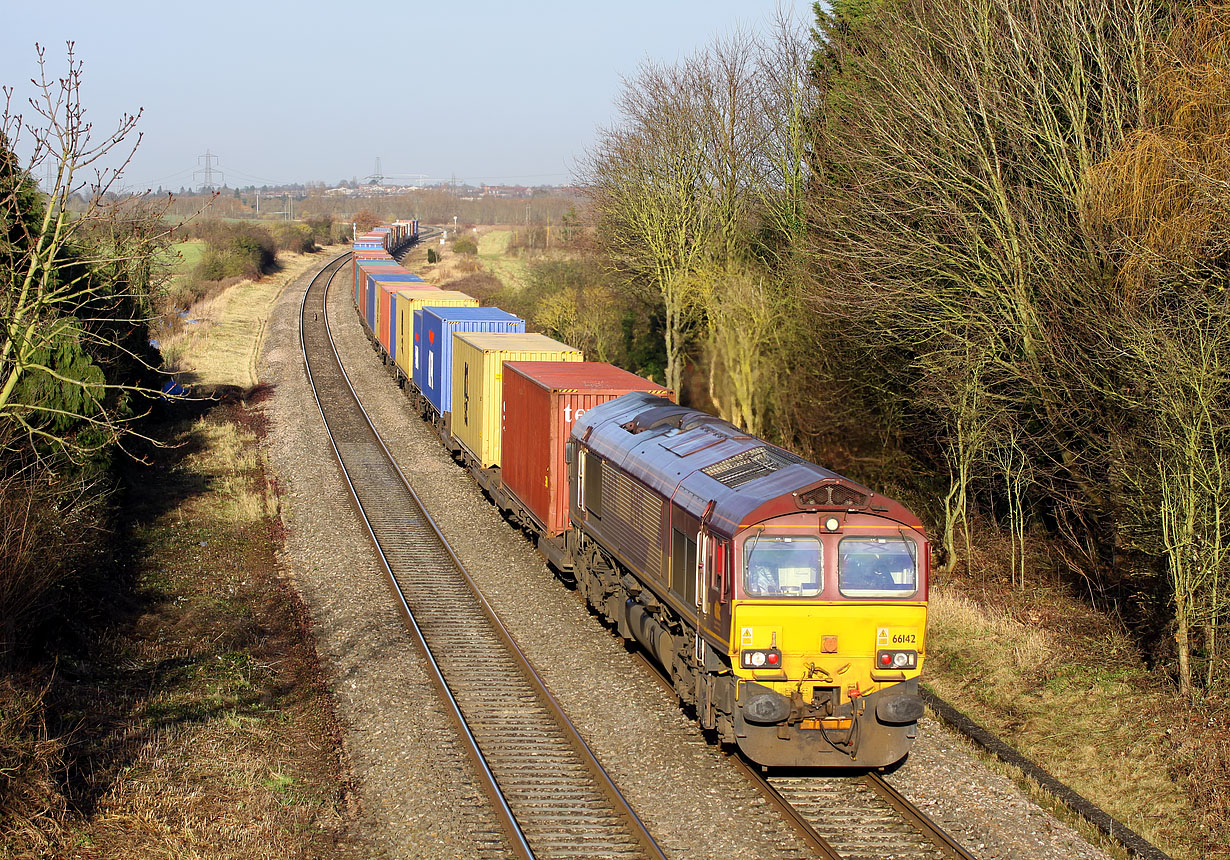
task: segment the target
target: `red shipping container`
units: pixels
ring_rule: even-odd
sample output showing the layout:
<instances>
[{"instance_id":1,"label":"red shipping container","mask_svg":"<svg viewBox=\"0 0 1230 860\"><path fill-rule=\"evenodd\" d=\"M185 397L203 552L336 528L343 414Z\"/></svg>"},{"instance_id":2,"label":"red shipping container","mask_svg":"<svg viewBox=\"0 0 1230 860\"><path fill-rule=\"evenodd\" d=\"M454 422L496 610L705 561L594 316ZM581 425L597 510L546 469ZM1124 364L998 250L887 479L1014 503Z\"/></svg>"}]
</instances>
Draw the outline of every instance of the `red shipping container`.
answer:
<instances>
[{"instance_id":1,"label":"red shipping container","mask_svg":"<svg viewBox=\"0 0 1230 860\"><path fill-rule=\"evenodd\" d=\"M520 361L503 363L503 426L501 460L501 480L505 489L526 507L543 528L547 536L557 536L569 526L568 483L564 449L574 422L587 409L632 391L652 392L674 402L675 392L605 362Z\"/></svg>"}]
</instances>

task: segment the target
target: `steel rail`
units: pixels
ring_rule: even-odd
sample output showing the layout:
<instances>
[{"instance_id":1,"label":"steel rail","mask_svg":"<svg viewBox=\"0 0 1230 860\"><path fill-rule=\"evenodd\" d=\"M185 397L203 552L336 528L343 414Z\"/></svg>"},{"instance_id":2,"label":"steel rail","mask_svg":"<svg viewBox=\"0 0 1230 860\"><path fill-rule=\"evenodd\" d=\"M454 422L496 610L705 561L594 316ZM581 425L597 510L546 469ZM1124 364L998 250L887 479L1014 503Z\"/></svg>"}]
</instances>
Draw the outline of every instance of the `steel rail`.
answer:
<instances>
[{"instance_id":1,"label":"steel rail","mask_svg":"<svg viewBox=\"0 0 1230 860\"><path fill-rule=\"evenodd\" d=\"M881 774L872 771L865 774L862 778L863 782L891 806L895 810L947 856L953 860L978 860L968 851L885 779Z\"/></svg>"},{"instance_id":2,"label":"steel rail","mask_svg":"<svg viewBox=\"0 0 1230 860\"><path fill-rule=\"evenodd\" d=\"M432 680L448 705L450 714L461 735L465 751L480 776L483 789L493 806L516 855L524 860L534 860L535 856L505 799L462 713L445 680L441 669L430 649L388 562L370 521L365 513L349 471L345 467L318 393L308 354L305 331L308 298L318 279L323 277L330 266L339 265L330 272L321 297L321 310L316 312L324 317L327 331L327 292L333 278L342 268L341 264L352 256L347 252L323 267L305 291L300 310L300 342L305 368L329 442L349 491L351 500L381 561L388 584L404 620L408 625L418 646L427 659Z\"/></svg>"}]
</instances>

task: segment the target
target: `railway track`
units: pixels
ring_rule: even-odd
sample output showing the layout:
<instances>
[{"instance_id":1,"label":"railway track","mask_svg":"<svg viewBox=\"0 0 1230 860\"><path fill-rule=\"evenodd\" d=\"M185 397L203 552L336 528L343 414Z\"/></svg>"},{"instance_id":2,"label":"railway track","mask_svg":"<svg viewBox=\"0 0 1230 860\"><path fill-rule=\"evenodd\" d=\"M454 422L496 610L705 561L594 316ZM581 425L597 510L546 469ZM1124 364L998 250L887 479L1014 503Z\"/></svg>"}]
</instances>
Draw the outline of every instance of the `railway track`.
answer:
<instances>
[{"instance_id":1,"label":"railway track","mask_svg":"<svg viewBox=\"0 0 1230 860\"><path fill-rule=\"evenodd\" d=\"M735 753L729 757L819 857L834 860L977 860L969 852L877 773L851 770L848 774L825 772L819 775L802 771L766 771ZM675 697L673 685L658 666L638 650L637 655L650 674L670 696Z\"/></svg>"},{"instance_id":2,"label":"railway track","mask_svg":"<svg viewBox=\"0 0 1230 860\"><path fill-rule=\"evenodd\" d=\"M665 858L663 853L620 794L471 581L433 521L429 518L366 416L336 355L327 315L326 294L332 280L349 258L349 253L329 263L311 282L300 309L301 344L310 382L333 447L355 503L386 570L389 585L409 627L422 648L434 678L457 723L462 740L504 826L510 852L523 858Z\"/></svg>"},{"instance_id":3,"label":"railway track","mask_svg":"<svg viewBox=\"0 0 1230 860\"><path fill-rule=\"evenodd\" d=\"M784 774L762 773L740 760L740 764L765 795L817 850L819 856L841 860L976 860L964 848L875 772L844 775Z\"/></svg>"}]
</instances>

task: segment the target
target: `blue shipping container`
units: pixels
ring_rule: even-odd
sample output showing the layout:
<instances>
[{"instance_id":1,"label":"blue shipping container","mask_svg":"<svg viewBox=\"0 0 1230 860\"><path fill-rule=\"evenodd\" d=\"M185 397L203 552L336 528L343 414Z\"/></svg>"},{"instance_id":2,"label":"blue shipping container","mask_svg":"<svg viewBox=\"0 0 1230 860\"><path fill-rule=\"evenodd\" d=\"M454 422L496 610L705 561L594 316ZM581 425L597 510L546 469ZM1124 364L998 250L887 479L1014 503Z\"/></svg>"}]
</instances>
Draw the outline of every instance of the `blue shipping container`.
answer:
<instances>
[{"instance_id":1,"label":"blue shipping container","mask_svg":"<svg viewBox=\"0 0 1230 860\"><path fill-rule=\"evenodd\" d=\"M453 332L509 333L525 333L525 320L496 307L426 307L414 312L414 334L413 380L423 394L440 414L451 412L452 385L451 381Z\"/></svg>"},{"instance_id":2,"label":"blue shipping container","mask_svg":"<svg viewBox=\"0 0 1230 860\"><path fill-rule=\"evenodd\" d=\"M370 331L375 334L376 309L377 291L369 285L366 290L366 297L365 320Z\"/></svg>"}]
</instances>

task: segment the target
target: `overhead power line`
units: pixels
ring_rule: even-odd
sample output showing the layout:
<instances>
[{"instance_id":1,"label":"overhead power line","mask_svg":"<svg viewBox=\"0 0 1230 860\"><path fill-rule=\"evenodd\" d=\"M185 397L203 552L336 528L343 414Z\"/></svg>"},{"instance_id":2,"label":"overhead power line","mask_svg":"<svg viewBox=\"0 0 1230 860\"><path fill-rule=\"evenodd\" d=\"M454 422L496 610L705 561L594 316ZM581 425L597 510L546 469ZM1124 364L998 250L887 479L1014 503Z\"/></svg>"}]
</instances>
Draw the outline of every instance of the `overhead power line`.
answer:
<instances>
[{"instance_id":1,"label":"overhead power line","mask_svg":"<svg viewBox=\"0 0 1230 860\"><path fill-rule=\"evenodd\" d=\"M203 175L203 181L200 186L202 190L214 190L224 181L217 183L214 182L214 173L216 172L221 179L224 176L221 170L215 171L212 165L212 161L218 160L218 156L214 155L213 156L207 148L206 154L198 157L198 164L203 160L205 165L203 169L194 171L193 176L195 180L198 175Z\"/></svg>"}]
</instances>

